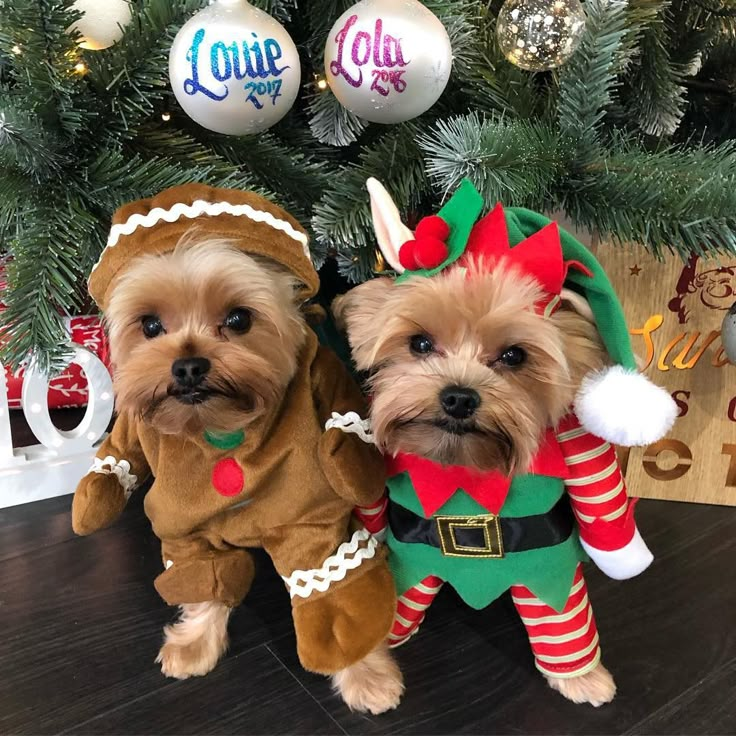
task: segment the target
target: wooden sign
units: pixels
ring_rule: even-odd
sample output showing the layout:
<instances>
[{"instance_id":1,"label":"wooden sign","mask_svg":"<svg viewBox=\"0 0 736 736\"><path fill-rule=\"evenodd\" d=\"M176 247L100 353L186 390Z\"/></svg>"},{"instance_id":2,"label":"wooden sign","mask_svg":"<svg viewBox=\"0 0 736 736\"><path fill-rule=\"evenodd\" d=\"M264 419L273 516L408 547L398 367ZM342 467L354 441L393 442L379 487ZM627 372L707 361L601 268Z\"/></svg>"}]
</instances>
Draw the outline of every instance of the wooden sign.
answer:
<instances>
[{"instance_id":1,"label":"wooden sign","mask_svg":"<svg viewBox=\"0 0 736 736\"><path fill-rule=\"evenodd\" d=\"M592 245L591 249L607 272L622 303L632 337L634 350L648 376L671 393L680 410L674 428L666 438L647 447L619 451L631 496L730 505L736 505L736 367L726 359L720 338L721 323L725 313L736 299L736 257L708 260L693 256L686 262L676 255L667 255L664 261L658 261L641 246L620 247L602 243Z\"/></svg>"}]
</instances>

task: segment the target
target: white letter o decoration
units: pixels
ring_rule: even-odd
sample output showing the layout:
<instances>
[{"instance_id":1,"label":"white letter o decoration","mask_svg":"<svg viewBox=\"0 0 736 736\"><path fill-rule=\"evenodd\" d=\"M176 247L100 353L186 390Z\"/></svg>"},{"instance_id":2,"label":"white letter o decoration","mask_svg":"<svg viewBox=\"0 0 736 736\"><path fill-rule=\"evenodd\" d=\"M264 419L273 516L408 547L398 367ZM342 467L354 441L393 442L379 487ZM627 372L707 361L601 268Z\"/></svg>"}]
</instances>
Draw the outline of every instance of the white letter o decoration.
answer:
<instances>
[{"instance_id":1,"label":"white letter o decoration","mask_svg":"<svg viewBox=\"0 0 736 736\"><path fill-rule=\"evenodd\" d=\"M65 455L92 447L105 432L112 416L114 406L112 381L107 369L100 359L85 348L74 346L75 351L70 363L75 363L81 366L85 372L88 384L88 405L84 416L80 424L71 431L60 431L51 421L47 400L48 386L48 377L31 365L25 374L22 387L22 408L28 424L36 437L43 445L58 455Z\"/></svg>"}]
</instances>

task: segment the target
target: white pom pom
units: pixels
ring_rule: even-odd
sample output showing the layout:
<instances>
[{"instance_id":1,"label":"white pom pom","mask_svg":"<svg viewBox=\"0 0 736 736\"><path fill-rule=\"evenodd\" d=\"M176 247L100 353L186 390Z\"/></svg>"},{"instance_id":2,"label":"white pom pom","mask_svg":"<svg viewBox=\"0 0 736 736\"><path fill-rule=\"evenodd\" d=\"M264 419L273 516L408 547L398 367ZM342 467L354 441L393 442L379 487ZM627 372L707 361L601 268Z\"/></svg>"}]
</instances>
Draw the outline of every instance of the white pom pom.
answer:
<instances>
[{"instance_id":1,"label":"white pom pom","mask_svg":"<svg viewBox=\"0 0 736 736\"><path fill-rule=\"evenodd\" d=\"M670 431L678 412L677 405L666 390L653 384L644 375L617 365L595 374L588 375L584 380L575 400L575 413L584 428L593 434L615 444L626 446L645 446L658 440Z\"/></svg>"}]
</instances>

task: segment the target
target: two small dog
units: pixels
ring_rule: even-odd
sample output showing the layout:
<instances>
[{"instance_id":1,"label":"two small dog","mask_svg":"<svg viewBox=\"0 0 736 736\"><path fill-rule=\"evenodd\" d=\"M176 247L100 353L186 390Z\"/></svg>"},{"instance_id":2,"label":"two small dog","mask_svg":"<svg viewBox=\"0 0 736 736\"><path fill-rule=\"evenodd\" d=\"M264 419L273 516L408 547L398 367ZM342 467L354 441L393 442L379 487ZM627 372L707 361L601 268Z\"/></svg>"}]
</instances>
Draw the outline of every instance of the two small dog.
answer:
<instances>
[{"instance_id":1,"label":"two small dog","mask_svg":"<svg viewBox=\"0 0 736 736\"><path fill-rule=\"evenodd\" d=\"M547 298L539 283L518 270L470 258L465 266L398 284L391 278L377 278L354 289L335 303L336 316L348 332L357 368L369 373L372 430L378 447L389 456L407 455L479 473L524 474L534 461L547 431L565 418L585 377L609 362L587 302L574 292L563 292L558 308L543 315L537 306ZM204 239L196 233L174 247L139 253L111 280L102 299L110 334L118 414L138 418L142 462L154 470L165 448L202 436L222 453L268 441L279 432L285 405L312 367L304 368L309 332L304 319L302 261L288 269L255 246L242 253L224 236ZM378 713L397 706L404 688L400 672L383 644L395 603L385 584L386 570L374 543L357 533L347 542L306 515L292 522L326 538L334 556L312 556L301 565L295 556L280 565L280 541L256 518L257 531L240 536L220 520L228 514L257 514L258 495L247 495L248 461L217 455L210 483L225 501L205 518L217 518L217 538L186 522L187 554L165 541L173 526L153 510L154 530L164 541L165 570L156 585L166 600L182 605L182 619L167 628L159 659L164 673L176 677L204 674L213 667L227 646L227 618L250 584L233 582L233 577L253 575L242 547L264 544L291 592L302 661L317 662L316 647L334 648L315 620L327 617L341 647L351 650L351 661L307 665L313 670L333 674L335 685L351 708ZM320 422L334 410L331 432L338 437L323 454L323 438L307 433L309 457L344 455L355 476L375 468L363 451L343 444L361 432L345 418L352 404L317 406ZM600 704L613 698L615 685L597 655L573 676L542 668L552 685L574 701ZM94 490L85 479L75 499L75 527L84 534L108 523L122 510L124 499L92 522ZM336 494L360 507L376 503L375 483L363 490L344 465L332 486ZM207 584L231 592L187 599L185 575L204 575L192 560L215 568ZM117 461L117 466L95 471L121 476L131 469ZM184 216L179 236L187 233L195 212ZM281 458L267 468L274 478L282 473ZM297 535L296 554L313 543ZM355 493L340 494L339 483L355 484ZM187 516L185 493L175 513ZM585 588L576 576L570 597ZM288 502L299 504L299 489L292 489ZM173 588L168 578L183 569ZM314 404L327 403L321 389ZM282 232L289 225L280 220L274 227ZM348 522L342 506L338 526ZM377 222L378 239L387 229ZM200 207L199 216L215 216ZM384 474L374 471L381 487ZM192 458L179 457L185 468ZM157 445L145 433L155 432Z\"/></svg>"}]
</instances>

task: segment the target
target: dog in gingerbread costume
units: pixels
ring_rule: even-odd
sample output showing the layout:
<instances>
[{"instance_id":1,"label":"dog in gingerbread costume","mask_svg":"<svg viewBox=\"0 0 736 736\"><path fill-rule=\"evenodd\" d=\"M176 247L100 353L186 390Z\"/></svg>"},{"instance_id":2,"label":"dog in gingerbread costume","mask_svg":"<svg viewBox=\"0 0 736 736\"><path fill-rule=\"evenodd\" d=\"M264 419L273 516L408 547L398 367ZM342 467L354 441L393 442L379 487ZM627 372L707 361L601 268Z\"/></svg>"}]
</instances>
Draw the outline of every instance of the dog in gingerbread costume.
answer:
<instances>
[{"instance_id":1,"label":"dog in gingerbread costume","mask_svg":"<svg viewBox=\"0 0 736 736\"><path fill-rule=\"evenodd\" d=\"M437 215L423 219L413 234L401 221L396 206L378 181L369 180L374 226L380 249L399 277L371 279L334 302L334 313L347 331L357 369L368 372L373 437L388 462L388 498L376 504L367 518L375 532L387 523L389 559L400 596L389 642L396 647L415 634L439 588L447 581L469 605L481 609L508 589L527 629L536 664L552 687L573 701L600 705L614 698L615 682L602 663L598 635L580 564L588 557L608 576L621 580L638 575L653 559L640 534L611 442L627 445L648 444L669 431L677 412L672 397L637 373L621 308L601 267L583 245L541 215L499 205L481 219L482 197L466 180Z\"/></svg>"},{"instance_id":2,"label":"dog in gingerbread costume","mask_svg":"<svg viewBox=\"0 0 736 736\"><path fill-rule=\"evenodd\" d=\"M247 593L255 573L248 547L265 547L290 592L299 658L306 669L331 676L349 707L377 713L397 705L404 686L385 642L395 610L395 589L380 545L364 528L354 528L353 507L373 503L383 494L385 474L381 454L360 439L364 427L355 421L364 403L360 392L339 360L321 345L305 320L305 303L317 292L318 278L310 260L306 232L289 214L256 194L194 185L171 188L151 199L127 204L116 213L108 244L90 278L90 292L104 313L109 333L118 416L89 473L81 480L73 501L73 527L78 534L88 534L109 525L120 515L131 492L150 474L156 479L145 497L145 510L162 545L163 569L154 584L167 604L181 606L181 620L165 628L165 641L157 658L164 674L180 679L209 672L226 649L228 615Z\"/></svg>"}]
</instances>

